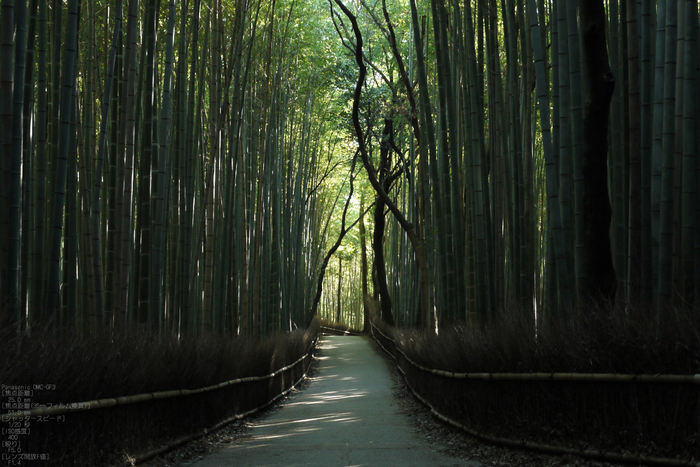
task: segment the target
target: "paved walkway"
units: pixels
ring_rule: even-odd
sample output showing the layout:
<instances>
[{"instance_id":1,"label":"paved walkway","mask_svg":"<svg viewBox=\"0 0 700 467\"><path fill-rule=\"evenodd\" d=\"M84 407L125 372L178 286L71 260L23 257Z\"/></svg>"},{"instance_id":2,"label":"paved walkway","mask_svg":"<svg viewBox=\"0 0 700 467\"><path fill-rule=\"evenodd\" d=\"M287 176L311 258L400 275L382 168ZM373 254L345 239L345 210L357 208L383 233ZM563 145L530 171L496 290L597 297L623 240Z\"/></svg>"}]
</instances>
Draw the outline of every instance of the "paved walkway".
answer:
<instances>
[{"instance_id":1,"label":"paved walkway","mask_svg":"<svg viewBox=\"0 0 700 467\"><path fill-rule=\"evenodd\" d=\"M386 363L372 348L367 337L326 336L322 338L319 351L320 365L310 385L273 414L255 422L249 435L222 450L209 455L192 465L200 467L244 466L248 467L287 466L395 466L400 467L417 466L479 466L478 462L467 462L445 456L433 450L410 426L407 415L401 414L391 386L391 380Z\"/></svg>"}]
</instances>

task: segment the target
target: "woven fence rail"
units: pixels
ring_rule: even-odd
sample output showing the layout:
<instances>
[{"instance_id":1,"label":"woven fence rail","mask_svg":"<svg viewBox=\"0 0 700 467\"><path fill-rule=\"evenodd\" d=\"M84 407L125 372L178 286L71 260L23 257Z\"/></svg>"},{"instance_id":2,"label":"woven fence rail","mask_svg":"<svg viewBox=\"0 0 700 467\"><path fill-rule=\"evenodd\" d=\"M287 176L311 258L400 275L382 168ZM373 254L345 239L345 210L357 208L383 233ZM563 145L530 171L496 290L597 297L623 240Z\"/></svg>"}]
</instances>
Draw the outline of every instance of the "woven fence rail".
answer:
<instances>
[{"instance_id":1,"label":"woven fence rail","mask_svg":"<svg viewBox=\"0 0 700 467\"><path fill-rule=\"evenodd\" d=\"M45 406L33 409L8 412L1 415L3 423L25 424L31 421L31 428L21 439L22 452L46 455L48 460L41 463L47 467L71 465L77 466L118 465L128 458L127 465L134 465L219 429L229 424L258 412L286 395L305 378L312 360L317 338L307 341L307 347L298 349L288 359L304 354L294 361L265 375L242 377L199 388L173 390Z\"/></svg>"},{"instance_id":2,"label":"woven fence rail","mask_svg":"<svg viewBox=\"0 0 700 467\"><path fill-rule=\"evenodd\" d=\"M181 389L102 399L70 403L60 403L49 406L36 408L31 410L13 411L2 414L0 418L4 422L35 417L55 416L73 412L78 412L126 405L156 400L201 394L235 385L267 380L293 368L307 359L315 346L315 340L309 350L301 357L294 362L267 375L243 377L196 389Z\"/></svg>"},{"instance_id":3,"label":"woven fence rail","mask_svg":"<svg viewBox=\"0 0 700 467\"><path fill-rule=\"evenodd\" d=\"M376 342L394 359L408 386L420 401L426 405L437 418L485 441L512 447L564 455L574 454L583 457L609 461L652 465L700 467L700 375L653 375L554 373L461 373L429 368L414 361L395 342L393 338L372 323L371 333ZM634 442L657 433L667 445L680 441L684 452L669 456L668 449L660 455L629 454L639 448ZM673 405L671 413L664 416L668 423L653 427L658 421L659 404ZM600 446L596 442L607 437L608 444ZM549 434L563 433L553 438Z\"/></svg>"},{"instance_id":4,"label":"woven fence rail","mask_svg":"<svg viewBox=\"0 0 700 467\"><path fill-rule=\"evenodd\" d=\"M401 349L395 346L395 342L378 328L372 324L372 329L380 334L386 339L391 341L395 348L396 352L400 353L404 359L414 367L427 373L448 378L480 380L543 381L551 380L564 381L595 382L612 382L686 384L693 384L700 385L700 374L690 375L644 374L639 375L629 374L589 373L569 373L561 372L549 373L545 372L527 373L485 373L481 372L465 373L452 372L439 369L429 368L414 361Z\"/></svg>"},{"instance_id":5,"label":"woven fence rail","mask_svg":"<svg viewBox=\"0 0 700 467\"><path fill-rule=\"evenodd\" d=\"M332 335L349 335L358 336L362 334L360 331L347 328L336 328L334 327L322 325L318 327L320 332Z\"/></svg>"}]
</instances>

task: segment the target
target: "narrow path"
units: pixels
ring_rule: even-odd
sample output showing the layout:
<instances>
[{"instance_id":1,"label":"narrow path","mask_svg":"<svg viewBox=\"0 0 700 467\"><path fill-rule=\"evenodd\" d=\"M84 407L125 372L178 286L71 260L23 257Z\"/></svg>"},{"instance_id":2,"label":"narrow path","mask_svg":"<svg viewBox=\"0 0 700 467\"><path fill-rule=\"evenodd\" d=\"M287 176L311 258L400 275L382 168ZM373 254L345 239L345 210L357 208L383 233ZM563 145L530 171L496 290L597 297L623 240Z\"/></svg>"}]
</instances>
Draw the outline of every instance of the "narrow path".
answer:
<instances>
[{"instance_id":1,"label":"narrow path","mask_svg":"<svg viewBox=\"0 0 700 467\"><path fill-rule=\"evenodd\" d=\"M398 403L394 398L390 377L385 361L375 353L367 337L345 337L327 336L322 338L319 367L309 387L272 415L254 423L249 435L220 451L212 453L192 465L199 467L245 466L250 467L277 466L421 466L480 466L479 462L469 462L447 457L435 451L413 431L406 416L399 411Z\"/></svg>"}]
</instances>

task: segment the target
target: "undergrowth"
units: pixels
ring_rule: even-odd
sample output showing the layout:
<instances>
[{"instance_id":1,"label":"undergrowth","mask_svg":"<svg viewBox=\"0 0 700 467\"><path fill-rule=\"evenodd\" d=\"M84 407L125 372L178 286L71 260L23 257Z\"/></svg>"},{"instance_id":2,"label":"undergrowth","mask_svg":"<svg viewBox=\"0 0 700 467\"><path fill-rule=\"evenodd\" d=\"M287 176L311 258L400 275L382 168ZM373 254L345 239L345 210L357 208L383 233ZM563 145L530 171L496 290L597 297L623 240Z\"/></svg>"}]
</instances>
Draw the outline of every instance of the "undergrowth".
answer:
<instances>
[{"instance_id":1,"label":"undergrowth","mask_svg":"<svg viewBox=\"0 0 700 467\"><path fill-rule=\"evenodd\" d=\"M133 329L122 333L106 331L93 333L83 338L36 332L27 335L0 340L0 383L7 385L44 385L50 389L34 390L30 402L39 405L77 402L181 389L196 389L243 377L267 375L294 362L305 354L318 332L317 319L309 329L277 334L261 340L212 336L177 338L170 336L159 336ZM144 452L167 439L204 429L232 414L246 411L265 403L303 374L303 369L295 369L293 374L284 373L272 379L250 384L251 388L232 386L202 395L172 398L156 402L146 402L110 409L101 409L66 414L64 423L44 424L32 423L32 434L24 440L24 448L33 448L31 452L50 452L52 461L41 465L106 465L115 459L123 459L124 453Z\"/></svg>"},{"instance_id":2,"label":"undergrowth","mask_svg":"<svg viewBox=\"0 0 700 467\"><path fill-rule=\"evenodd\" d=\"M590 447L601 450L690 459L700 459L700 388L695 384L544 381L451 379L419 370L398 358L411 386L441 412L485 435L579 448ZM410 359L426 367L460 373L587 373L700 375L700 314L698 310L676 309L658 321L653 313L599 312L594 310L563 323L535 326L523 319L512 317L496 320L485 326L465 324L441 327L437 335L434 330L399 329L380 324L382 329Z\"/></svg>"},{"instance_id":3,"label":"undergrowth","mask_svg":"<svg viewBox=\"0 0 700 467\"><path fill-rule=\"evenodd\" d=\"M677 310L664 319L658 320L647 313L632 315L618 310L607 314L592 312L566 323L555 323L535 328L524 319L510 316L485 326L461 324L440 328L437 335L431 330L401 329L396 331L397 343L412 359L428 367L457 372L565 372L588 373L651 374L700 374L700 310Z\"/></svg>"},{"instance_id":4,"label":"undergrowth","mask_svg":"<svg viewBox=\"0 0 700 467\"><path fill-rule=\"evenodd\" d=\"M291 334L281 333L259 341L243 338L233 339L214 336L177 338L170 336L156 337L147 332L132 330L124 333L98 332L81 339L73 336L53 336L47 333L6 339L0 346L0 381L9 385L43 384L55 386L56 390L35 392L32 402L75 402L178 389L194 389L241 377L265 375L293 361L292 356L301 355L308 342L302 330Z\"/></svg>"}]
</instances>

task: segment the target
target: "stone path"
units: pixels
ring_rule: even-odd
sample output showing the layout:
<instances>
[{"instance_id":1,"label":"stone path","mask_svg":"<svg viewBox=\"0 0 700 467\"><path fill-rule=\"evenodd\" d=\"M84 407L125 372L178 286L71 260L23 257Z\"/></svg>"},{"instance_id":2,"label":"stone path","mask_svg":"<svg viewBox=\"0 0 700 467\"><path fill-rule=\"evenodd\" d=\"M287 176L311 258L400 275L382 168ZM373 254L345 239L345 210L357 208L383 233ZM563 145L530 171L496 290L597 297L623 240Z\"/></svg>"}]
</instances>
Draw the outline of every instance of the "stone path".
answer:
<instances>
[{"instance_id":1,"label":"stone path","mask_svg":"<svg viewBox=\"0 0 700 467\"><path fill-rule=\"evenodd\" d=\"M374 351L367 337L324 336L321 341L319 354L320 364L309 386L301 393L295 396L278 411L255 422L248 435L220 451L212 453L192 465L196 467L220 467L237 466L256 467L279 466L321 466L325 467L346 466L465 466L478 467L480 463L447 457L436 451L412 429L407 416L401 413L393 392L386 362Z\"/></svg>"}]
</instances>

